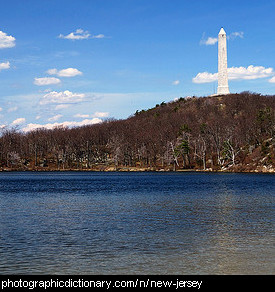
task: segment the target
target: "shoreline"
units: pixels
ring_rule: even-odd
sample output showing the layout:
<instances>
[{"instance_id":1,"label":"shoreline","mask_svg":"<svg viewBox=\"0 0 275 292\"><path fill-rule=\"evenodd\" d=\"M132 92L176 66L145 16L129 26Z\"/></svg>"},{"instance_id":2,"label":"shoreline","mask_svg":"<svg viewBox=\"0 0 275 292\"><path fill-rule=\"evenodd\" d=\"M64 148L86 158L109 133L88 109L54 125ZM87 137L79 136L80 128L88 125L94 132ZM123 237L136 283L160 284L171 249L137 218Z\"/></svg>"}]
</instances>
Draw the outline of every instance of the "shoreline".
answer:
<instances>
[{"instance_id":1,"label":"shoreline","mask_svg":"<svg viewBox=\"0 0 275 292\"><path fill-rule=\"evenodd\" d=\"M115 172L168 172L172 173L189 172L194 172L215 173L256 173L271 174L275 174L275 168L266 168L247 170L220 169L183 169L179 169L175 170L167 169L148 168L126 167L119 168L115 169L115 167L105 167L107 168L95 169L97 168L85 169L66 169L44 168L30 168L26 169L16 168L0 168L0 172L38 172Z\"/></svg>"}]
</instances>

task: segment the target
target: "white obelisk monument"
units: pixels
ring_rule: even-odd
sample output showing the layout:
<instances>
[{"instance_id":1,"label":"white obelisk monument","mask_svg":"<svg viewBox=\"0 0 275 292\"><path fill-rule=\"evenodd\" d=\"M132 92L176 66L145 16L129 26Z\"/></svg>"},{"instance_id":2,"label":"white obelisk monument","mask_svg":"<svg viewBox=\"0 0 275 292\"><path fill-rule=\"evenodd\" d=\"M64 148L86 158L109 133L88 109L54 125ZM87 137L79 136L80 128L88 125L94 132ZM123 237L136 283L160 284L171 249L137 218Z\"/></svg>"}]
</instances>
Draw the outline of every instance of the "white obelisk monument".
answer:
<instances>
[{"instance_id":1,"label":"white obelisk monument","mask_svg":"<svg viewBox=\"0 0 275 292\"><path fill-rule=\"evenodd\" d=\"M218 84L217 93L218 95L229 94L228 80L227 63L227 51L226 38L226 34L223 28L221 28L221 29L218 36Z\"/></svg>"}]
</instances>

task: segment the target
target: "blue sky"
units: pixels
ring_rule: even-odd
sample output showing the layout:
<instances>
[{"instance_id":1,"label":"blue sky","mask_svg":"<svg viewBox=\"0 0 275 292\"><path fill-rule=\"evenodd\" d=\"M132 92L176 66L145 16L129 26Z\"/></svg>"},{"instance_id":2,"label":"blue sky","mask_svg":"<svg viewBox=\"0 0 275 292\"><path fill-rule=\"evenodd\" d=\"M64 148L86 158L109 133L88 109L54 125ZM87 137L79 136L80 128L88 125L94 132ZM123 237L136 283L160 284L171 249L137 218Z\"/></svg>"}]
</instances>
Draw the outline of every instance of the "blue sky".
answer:
<instances>
[{"instance_id":1,"label":"blue sky","mask_svg":"<svg viewBox=\"0 0 275 292\"><path fill-rule=\"evenodd\" d=\"M191 95L202 96L213 94L217 86L217 35L222 26L227 32L229 88L231 92L251 91L266 94L274 94L275 86L275 20L275 0L251 1L220 1L150 0L50 0L46 1L20 0L0 1L1 5L0 38L0 127L17 127L26 131L43 126L50 128L62 124L70 127L96 123L108 118L126 118L137 110L153 107L157 103Z\"/></svg>"}]
</instances>

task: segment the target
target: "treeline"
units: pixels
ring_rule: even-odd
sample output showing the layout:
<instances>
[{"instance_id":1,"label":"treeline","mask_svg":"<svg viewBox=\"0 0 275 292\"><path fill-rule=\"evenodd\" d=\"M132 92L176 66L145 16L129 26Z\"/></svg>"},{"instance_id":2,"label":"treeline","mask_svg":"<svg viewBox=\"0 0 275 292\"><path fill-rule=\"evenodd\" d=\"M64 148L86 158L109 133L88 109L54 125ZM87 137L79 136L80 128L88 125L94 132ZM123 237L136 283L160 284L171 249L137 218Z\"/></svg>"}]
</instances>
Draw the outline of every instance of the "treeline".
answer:
<instances>
[{"instance_id":1,"label":"treeline","mask_svg":"<svg viewBox=\"0 0 275 292\"><path fill-rule=\"evenodd\" d=\"M138 111L132 116L124 120L108 120L100 124L85 126L71 129L60 127L51 130L41 129L26 133L13 129L2 129L0 140L0 170L7 170L64 170L117 170L121 169L162 170L197 169L244 171L274 171L275 165L275 95L268 96L247 92L218 96L183 98L167 103L163 102L151 109Z\"/></svg>"}]
</instances>

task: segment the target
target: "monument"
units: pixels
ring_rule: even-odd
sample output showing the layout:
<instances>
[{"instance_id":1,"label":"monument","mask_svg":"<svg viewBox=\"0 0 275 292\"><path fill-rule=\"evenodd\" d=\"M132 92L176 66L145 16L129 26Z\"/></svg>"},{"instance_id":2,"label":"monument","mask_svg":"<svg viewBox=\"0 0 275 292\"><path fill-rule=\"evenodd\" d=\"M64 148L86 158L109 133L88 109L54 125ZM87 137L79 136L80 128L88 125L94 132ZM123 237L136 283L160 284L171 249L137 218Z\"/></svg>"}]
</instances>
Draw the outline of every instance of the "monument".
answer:
<instances>
[{"instance_id":1,"label":"monument","mask_svg":"<svg viewBox=\"0 0 275 292\"><path fill-rule=\"evenodd\" d=\"M227 63L227 51L226 38L226 34L223 28L221 28L221 29L218 36L218 82L217 95L220 95L229 94L228 80Z\"/></svg>"}]
</instances>

